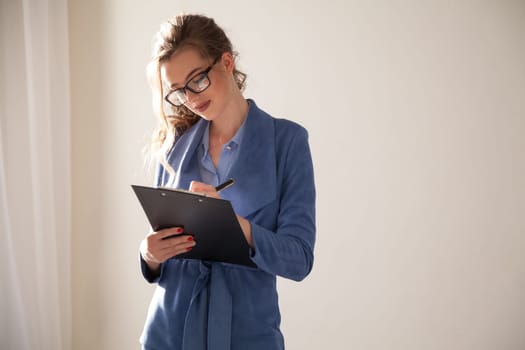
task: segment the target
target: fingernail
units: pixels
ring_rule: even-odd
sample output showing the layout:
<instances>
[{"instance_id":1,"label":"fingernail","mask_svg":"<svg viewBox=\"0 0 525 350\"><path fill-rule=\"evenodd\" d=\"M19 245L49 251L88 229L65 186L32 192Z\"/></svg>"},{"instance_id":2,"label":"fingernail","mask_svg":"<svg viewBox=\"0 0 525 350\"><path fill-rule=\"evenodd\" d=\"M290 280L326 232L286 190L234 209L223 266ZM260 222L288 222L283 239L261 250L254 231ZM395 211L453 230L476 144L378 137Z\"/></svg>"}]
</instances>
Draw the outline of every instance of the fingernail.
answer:
<instances>
[{"instance_id":1,"label":"fingernail","mask_svg":"<svg viewBox=\"0 0 525 350\"><path fill-rule=\"evenodd\" d=\"M193 237L191 236L189 236L187 240L188 241L193 241Z\"/></svg>"},{"instance_id":2,"label":"fingernail","mask_svg":"<svg viewBox=\"0 0 525 350\"><path fill-rule=\"evenodd\" d=\"M186 248L186 251L190 251L192 248L193 247L190 247Z\"/></svg>"},{"instance_id":3,"label":"fingernail","mask_svg":"<svg viewBox=\"0 0 525 350\"><path fill-rule=\"evenodd\" d=\"M183 231L183 229L179 227L179 228L176 229L177 234L178 233L182 233Z\"/></svg>"}]
</instances>

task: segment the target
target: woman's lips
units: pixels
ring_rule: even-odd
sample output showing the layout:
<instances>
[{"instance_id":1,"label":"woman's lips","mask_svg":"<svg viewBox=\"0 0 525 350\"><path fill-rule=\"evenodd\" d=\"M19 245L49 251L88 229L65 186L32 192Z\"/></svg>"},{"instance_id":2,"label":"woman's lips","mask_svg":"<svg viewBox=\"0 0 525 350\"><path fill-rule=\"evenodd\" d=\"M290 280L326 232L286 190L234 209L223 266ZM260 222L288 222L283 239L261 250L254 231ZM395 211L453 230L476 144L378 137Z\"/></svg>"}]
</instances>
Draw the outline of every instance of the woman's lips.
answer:
<instances>
[{"instance_id":1,"label":"woman's lips","mask_svg":"<svg viewBox=\"0 0 525 350\"><path fill-rule=\"evenodd\" d=\"M209 99L208 101L196 107L196 109L199 113L203 113L209 106L211 102Z\"/></svg>"}]
</instances>

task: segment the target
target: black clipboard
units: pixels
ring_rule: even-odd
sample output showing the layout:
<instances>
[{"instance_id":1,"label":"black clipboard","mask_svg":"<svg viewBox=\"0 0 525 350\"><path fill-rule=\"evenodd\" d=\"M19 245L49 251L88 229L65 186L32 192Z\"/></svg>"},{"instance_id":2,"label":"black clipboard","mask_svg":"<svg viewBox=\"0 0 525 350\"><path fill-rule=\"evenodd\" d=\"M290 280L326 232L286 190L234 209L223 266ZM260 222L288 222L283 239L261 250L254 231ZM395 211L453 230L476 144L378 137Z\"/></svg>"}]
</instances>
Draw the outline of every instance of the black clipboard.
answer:
<instances>
[{"instance_id":1,"label":"black clipboard","mask_svg":"<svg viewBox=\"0 0 525 350\"><path fill-rule=\"evenodd\" d=\"M250 249L235 214L231 203L227 200L208 197L195 193L182 190L151 187L135 185L131 185L154 231L158 231L162 229L177 226L185 228L183 234L192 234L197 244L191 251L176 256L175 258L194 259L224 262L255 267L255 263L249 257Z\"/></svg>"}]
</instances>

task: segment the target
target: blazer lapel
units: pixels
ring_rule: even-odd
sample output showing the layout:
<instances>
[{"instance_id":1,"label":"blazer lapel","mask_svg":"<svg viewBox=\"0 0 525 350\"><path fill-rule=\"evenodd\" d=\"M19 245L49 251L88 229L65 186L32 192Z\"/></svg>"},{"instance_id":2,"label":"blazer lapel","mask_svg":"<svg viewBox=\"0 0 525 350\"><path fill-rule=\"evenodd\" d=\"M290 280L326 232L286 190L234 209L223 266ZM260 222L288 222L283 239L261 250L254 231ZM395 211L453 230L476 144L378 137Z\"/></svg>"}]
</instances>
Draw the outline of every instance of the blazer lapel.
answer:
<instances>
[{"instance_id":1,"label":"blazer lapel","mask_svg":"<svg viewBox=\"0 0 525 350\"><path fill-rule=\"evenodd\" d=\"M234 186L227 190L224 197L230 200L237 214L245 217L273 201L276 197L276 188L277 178L275 148L275 127L273 118L258 108L254 101L250 100L250 107L245 126L245 129L238 158L231 170L231 176L235 182Z\"/></svg>"}]
</instances>

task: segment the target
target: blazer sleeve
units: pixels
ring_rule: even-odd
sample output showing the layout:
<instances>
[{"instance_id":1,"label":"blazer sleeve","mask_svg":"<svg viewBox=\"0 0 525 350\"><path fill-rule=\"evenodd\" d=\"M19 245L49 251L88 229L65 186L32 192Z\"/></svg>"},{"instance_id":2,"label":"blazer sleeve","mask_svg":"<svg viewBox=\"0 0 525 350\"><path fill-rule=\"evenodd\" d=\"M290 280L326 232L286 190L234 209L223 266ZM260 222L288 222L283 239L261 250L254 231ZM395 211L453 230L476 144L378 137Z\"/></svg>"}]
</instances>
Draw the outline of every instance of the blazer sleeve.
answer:
<instances>
[{"instance_id":1,"label":"blazer sleeve","mask_svg":"<svg viewBox=\"0 0 525 350\"><path fill-rule=\"evenodd\" d=\"M279 212L277 220L277 230L274 232L252 222L251 224L254 247L251 258L259 268L269 273L297 281L304 279L311 271L314 259L313 252L315 241L315 189L312 159L308 141L308 135L306 129L300 127L288 144L288 149L284 151L283 179L279 196Z\"/></svg>"}]
</instances>

